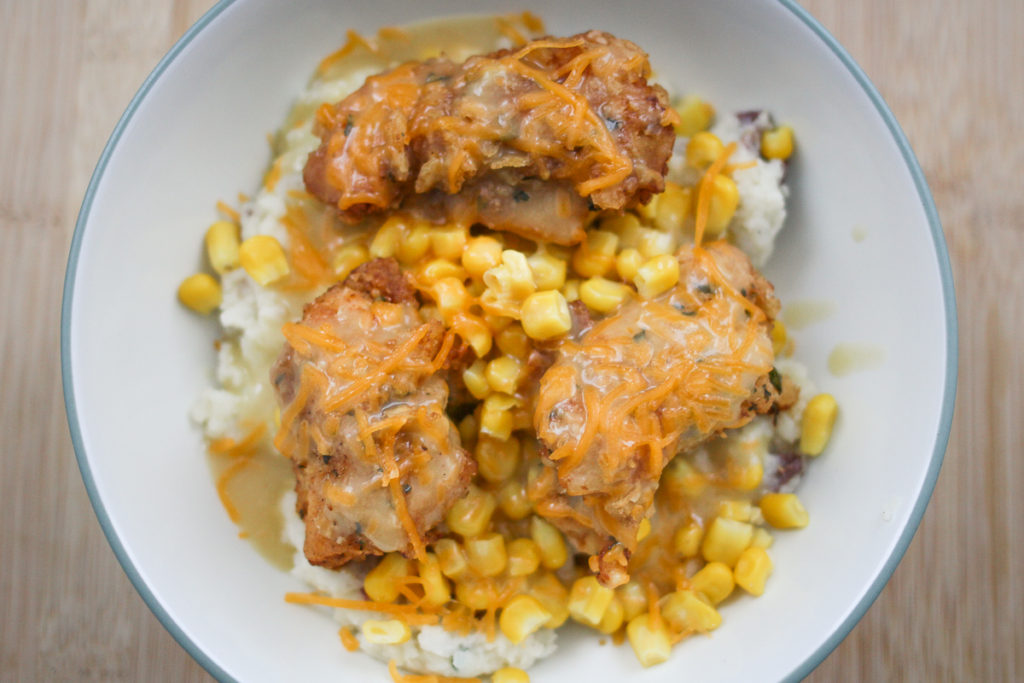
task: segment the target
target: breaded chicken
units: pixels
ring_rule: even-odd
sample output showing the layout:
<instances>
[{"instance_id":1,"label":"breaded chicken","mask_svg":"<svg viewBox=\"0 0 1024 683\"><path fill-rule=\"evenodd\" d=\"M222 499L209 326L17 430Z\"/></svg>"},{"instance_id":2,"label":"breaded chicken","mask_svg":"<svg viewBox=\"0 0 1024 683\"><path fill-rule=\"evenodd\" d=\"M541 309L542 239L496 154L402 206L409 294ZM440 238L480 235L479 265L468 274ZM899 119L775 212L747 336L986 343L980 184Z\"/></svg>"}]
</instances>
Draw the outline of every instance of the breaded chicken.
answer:
<instances>
[{"instance_id":1,"label":"breaded chicken","mask_svg":"<svg viewBox=\"0 0 1024 683\"><path fill-rule=\"evenodd\" d=\"M597 30L562 39L547 38L531 42L521 48L473 57L459 65L443 59L409 63L368 79L360 89L334 105L325 105L318 111L316 130L323 142L309 157L303 176L308 190L323 201L336 206L342 217L353 221L402 206L436 219L479 224L561 244L575 244L583 238L583 224L589 209L624 209L646 201L664 188L664 178L675 137L672 124L676 119L664 89L647 81L650 71L647 55L634 44Z\"/></svg>"},{"instance_id":2,"label":"breaded chicken","mask_svg":"<svg viewBox=\"0 0 1024 683\"><path fill-rule=\"evenodd\" d=\"M452 343L439 321L423 321L413 289L394 260L378 259L356 269L343 284L332 287L305 308L300 322L284 326L287 343L271 373L281 406L281 429L274 443L292 462L297 481L298 510L307 525L304 552L312 564L335 568L355 559L396 551L411 556L422 553L424 544L454 501L463 496L475 471L475 463L461 447L458 432L445 413L449 388L440 374Z\"/></svg>"},{"instance_id":3,"label":"breaded chicken","mask_svg":"<svg viewBox=\"0 0 1024 683\"><path fill-rule=\"evenodd\" d=\"M745 424L755 411L768 412L774 402L764 399L764 383L774 364L769 328L779 306L770 283L759 274L740 250L721 241L702 248L685 247L677 253L681 274L678 286L650 300L632 300L579 336L560 343L555 362L541 379L534 422L546 466L529 491L538 512L564 531L580 552L592 555L591 568L607 586L615 586L627 581L626 564L636 545L638 527L650 508L663 469L673 456L727 429Z\"/></svg>"}]
</instances>

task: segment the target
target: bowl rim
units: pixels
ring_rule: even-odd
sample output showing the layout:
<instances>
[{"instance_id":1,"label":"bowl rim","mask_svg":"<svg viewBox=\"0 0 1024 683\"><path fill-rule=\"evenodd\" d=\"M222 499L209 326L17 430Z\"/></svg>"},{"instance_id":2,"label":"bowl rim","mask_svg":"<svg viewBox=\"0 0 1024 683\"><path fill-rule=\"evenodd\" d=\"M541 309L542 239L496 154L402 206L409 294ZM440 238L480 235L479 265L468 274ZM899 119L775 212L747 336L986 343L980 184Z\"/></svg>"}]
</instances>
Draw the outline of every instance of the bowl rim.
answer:
<instances>
[{"instance_id":1,"label":"bowl rim","mask_svg":"<svg viewBox=\"0 0 1024 683\"><path fill-rule=\"evenodd\" d=\"M956 395L958 366L958 329L954 284L948 250L935 204L923 172L903 131L881 95L858 64L822 24L794 0L776 0L827 46L854 78L883 120L899 150L911 175L930 228L941 278L946 330L945 339L947 359L939 424L933 451L921 490L892 552L863 596L843 621L817 649L786 676L784 681L799 681L812 672L848 635L878 597L905 554L919 526L934 489L948 444ZM80 253L95 194L114 151L142 101L167 69L200 32L237 0L221 0L204 14L176 42L145 79L115 126L101 154L88 184L75 225L63 286L60 333L62 388L71 440L86 491L104 534L124 572L151 611L174 638L206 671L220 681L235 680L178 626L144 581L114 529L103 502L99 496L84 446L74 393L71 354L71 310Z\"/></svg>"}]
</instances>

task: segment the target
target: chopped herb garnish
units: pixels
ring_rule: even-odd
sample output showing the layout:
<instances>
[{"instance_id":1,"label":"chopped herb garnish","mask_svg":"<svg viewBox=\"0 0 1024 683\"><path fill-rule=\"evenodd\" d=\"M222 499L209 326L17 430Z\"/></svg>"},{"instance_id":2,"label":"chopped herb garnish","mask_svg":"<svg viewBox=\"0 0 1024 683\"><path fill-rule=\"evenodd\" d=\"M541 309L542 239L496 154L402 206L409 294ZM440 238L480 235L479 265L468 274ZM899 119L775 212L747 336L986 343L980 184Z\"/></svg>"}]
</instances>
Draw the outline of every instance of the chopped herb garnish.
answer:
<instances>
[{"instance_id":1,"label":"chopped herb garnish","mask_svg":"<svg viewBox=\"0 0 1024 683\"><path fill-rule=\"evenodd\" d=\"M410 484L406 483L407 484L403 484L402 489L405 494L407 494L411 492L412 488Z\"/></svg>"},{"instance_id":2,"label":"chopped herb garnish","mask_svg":"<svg viewBox=\"0 0 1024 683\"><path fill-rule=\"evenodd\" d=\"M673 306L683 315L688 316L692 316L696 315L696 311L688 309L682 304L674 304Z\"/></svg>"},{"instance_id":3,"label":"chopped herb garnish","mask_svg":"<svg viewBox=\"0 0 1024 683\"><path fill-rule=\"evenodd\" d=\"M646 330L641 330L635 334L634 334L632 338L634 342L638 342L645 338Z\"/></svg>"},{"instance_id":4,"label":"chopped herb garnish","mask_svg":"<svg viewBox=\"0 0 1024 683\"><path fill-rule=\"evenodd\" d=\"M615 131L622 127L623 122L619 120L608 118L606 118L605 121L606 128L610 131Z\"/></svg>"},{"instance_id":5,"label":"chopped herb garnish","mask_svg":"<svg viewBox=\"0 0 1024 683\"><path fill-rule=\"evenodd\" d=\"M354 118L352 114L349 114L346 119L344 130L344 135L347 137L350 133L354 125Z\"/></svg>"},{"instance_id":6,"label":"chopped herb garnish","mask_svg":"<svg viewBox=\"0 0 1024 683\"><path fill-rule=\"evenodd\" d=\"M517 189L513 197L516 202L524 202L530 200L530 195L522 189Z\"/></svg>"},{"instance_id":7,"label":"chopped herb garnish","mask_svg":"<svg viewBox=\"0 0 1024 683\"><path fill-rule=\"evenodd\" d=\"M769 380L776 390L780 392L782 391L782 384L781 377L777 370L773 367L768 374Z\"/></svg>"},{"instance_id":8,"label":"chopped herb garnish","mask_svg":"<svg viewBox=\"0 0 1024 683\"><path fill-rule=\"evenodd\" d=\"M696 289L698 292L709 295L714 293L714 289L709 283L704 283L697 286Z\"/></svg>"}]
</instances>

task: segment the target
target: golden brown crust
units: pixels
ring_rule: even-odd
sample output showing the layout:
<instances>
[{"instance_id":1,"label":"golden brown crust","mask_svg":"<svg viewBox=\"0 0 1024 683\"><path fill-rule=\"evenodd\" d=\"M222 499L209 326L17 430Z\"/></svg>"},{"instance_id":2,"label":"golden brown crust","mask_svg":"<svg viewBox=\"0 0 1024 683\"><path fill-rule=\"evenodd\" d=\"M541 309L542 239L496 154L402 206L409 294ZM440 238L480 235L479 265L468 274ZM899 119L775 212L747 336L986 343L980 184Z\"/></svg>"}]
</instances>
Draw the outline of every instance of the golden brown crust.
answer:
<instances>
[{"instance_id":1,"label":"golden brown crust","mask_svg":"<svg viewBox=\"0 0 1024 683\"><path fill-rule=\"evenodd\" d=\"M420 551L453 502L463 496L475 471L475 463L461 446L457 430L445 413L449 391L440 373L447 335L440 321L423 321L415 293L396 261L380 258L360 267L343 284L332 287L305 307L301 321L284 326L288 341L271 373L281 405L282 425L276 440L281 451L291 459L296 477L297 508L306 525L304 552L311 564L335 568L353 560L393 551L411 555Z\"/></svg>"},{"instance_id":2,"label":"golden brown crust","mask_svg":"<svg viewBox=\"0 0 1024 683\"><path fill-rule=\"evenodd\" d=\"M623 209L645 202L664 189L664 179L675 138L667 92L647 80L650 70L646 54L635 44L596 30L563 39L544 38L519 48L473 57L459 65L443 59L409 63L369 78L362 87L341 101L318 110L316 131L323 142L308 158L303 177L309 192L338 209L341 217L355 223L370 214L406 207L438 221L452 220L486 226L564 245L580 242L589 209Z\"/></svg>"},{"instance_id":3,"label":"golden brown crust","mask_svg":"<svg viewBox=\"0 0 1024 683\"><path fill-rule=\"evenodd\" d=\"M363 293L375 300L381 300L393 303L416 303L416 292L408 277L393 258L378 258L361 265L353 270L343 284L350 289Z\"/></svg>"}]
</instances>

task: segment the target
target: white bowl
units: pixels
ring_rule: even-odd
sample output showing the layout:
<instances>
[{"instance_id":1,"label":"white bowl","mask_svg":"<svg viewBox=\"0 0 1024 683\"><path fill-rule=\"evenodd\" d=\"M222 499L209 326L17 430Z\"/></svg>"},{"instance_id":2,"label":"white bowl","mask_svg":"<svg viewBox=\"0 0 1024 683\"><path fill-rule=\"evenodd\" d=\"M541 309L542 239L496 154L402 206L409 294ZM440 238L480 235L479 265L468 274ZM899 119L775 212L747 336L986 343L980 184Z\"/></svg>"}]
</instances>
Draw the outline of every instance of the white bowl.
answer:
<instances>
[{"instance_id":1,"label":"white bowl","mask_svg":"<svg viewBox=\"0 0 1024 683\"><path fill-rule=\"evenodd\" d=\"M768 272L783 300L831 299L836 314L798 333L799 353L822 388L838 396L842 413L827 454L814 462L800 492L813 521L800 533L781 534L772 550L776 569L763 598L739 600L725 609L725 625L711 638L689 638L663 666L642 670L628 647L599 647L593 637L562 636L560 651L530 672L534 681L589 680L755 680L800 679L822 660L850 630L878 594L908 546L935 483L949 433L956 376L956 325L951 272L939 222L924 177L898 125L862 71L822 27L792 2L733 0L710 2L593 3L582 13L577 2L516 2L541 14L554 34L601 27L636 41L649 52L661 82L706 95L724 111L763 106L796 128L800 149L789 178L793 192L789 217ZM211 323L183 310L173 294L182 276L198 267L199 244L214 201L258 186L267 158L264 135L278 126L318 60L340 44L348 27L363 31L443 14L510 11L498 0L447 0L433 3L239 0L219 3L182 38L149 76L121 119L97 165L79 216L67 270L62 325L63 374L69 423L82 475L103 528L126 573L165 627L213 676L246 680L388 680L382 664L339 648L335 626L315 611L286 604L281 596L299 586L240 540L216 497L198 432L185 415L209 377L213 359ZM882 368L840 377L829 375L826 360L836 342L870 343L885 350ZM856 228L867 235L860 243L850 235Z\"/></svg>"}]
</instances>

